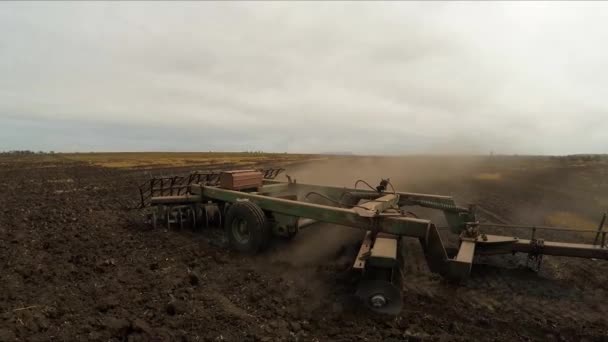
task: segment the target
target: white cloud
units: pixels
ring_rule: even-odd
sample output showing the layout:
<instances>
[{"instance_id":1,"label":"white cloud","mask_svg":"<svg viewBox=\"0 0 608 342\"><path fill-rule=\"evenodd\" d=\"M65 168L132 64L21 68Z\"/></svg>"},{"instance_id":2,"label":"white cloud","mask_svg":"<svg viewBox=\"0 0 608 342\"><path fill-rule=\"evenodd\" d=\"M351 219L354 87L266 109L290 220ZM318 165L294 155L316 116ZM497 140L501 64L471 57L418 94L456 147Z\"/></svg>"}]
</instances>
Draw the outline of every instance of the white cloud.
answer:
<instances>
[{"instance_id":1,"label":"white cloud","mask_svg":"<svg viewBox=\"0 0 608 342\"><path fill-rule=\"evenodd\" d=\"M608 76L607 24L608 6L603 3L395 2L383 3L253 2L231 3L189 2L184 3L142 2L44 3L0 3L0 149L175 150L261 149L279 151L350 151L364 153L474 152L545 153L607 152L606 127ZM52 133L57 130L86 132L74 143L69 135ZM19 136L8 132L23 127Z\"/></svg>"}]
</instances>

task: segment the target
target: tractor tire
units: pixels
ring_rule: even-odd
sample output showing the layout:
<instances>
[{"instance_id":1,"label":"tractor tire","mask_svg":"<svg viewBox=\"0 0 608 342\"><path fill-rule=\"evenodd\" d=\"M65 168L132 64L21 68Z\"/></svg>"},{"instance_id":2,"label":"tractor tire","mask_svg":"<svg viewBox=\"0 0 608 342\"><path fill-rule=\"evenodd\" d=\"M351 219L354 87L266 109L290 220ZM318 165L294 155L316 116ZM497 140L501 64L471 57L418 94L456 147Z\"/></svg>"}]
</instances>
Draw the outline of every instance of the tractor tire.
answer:
<instances>
[{"instance_id":1,"label":"tractor tire","mask_svg":"<svg viewBox=\"0 0 608 342\"><path fill-rule=\"evenodd\" d=\"M265 214L261 208L254 203L247 201L233 203L227 210L225 222L225 229L230 246L237 251L252 254L258 253L268 245L270 238L270 226Z\"/></svg>"}]
</instances>

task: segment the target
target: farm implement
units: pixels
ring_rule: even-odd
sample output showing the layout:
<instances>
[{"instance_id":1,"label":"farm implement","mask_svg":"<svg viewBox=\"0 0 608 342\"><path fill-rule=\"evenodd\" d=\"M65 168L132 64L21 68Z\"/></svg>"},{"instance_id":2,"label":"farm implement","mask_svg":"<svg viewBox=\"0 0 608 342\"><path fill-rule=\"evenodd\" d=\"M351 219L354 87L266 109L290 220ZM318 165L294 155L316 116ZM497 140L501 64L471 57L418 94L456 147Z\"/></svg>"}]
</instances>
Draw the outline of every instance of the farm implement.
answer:
<instances>
[{"instance_id":1,"label":"farm implement","mask_svg":"<svg viewBox=\"0 0 608 342\"><path fill-rule=\"evenodd\" d=\"M475 255L527 253L529 257L540 262L543 255L553 255L585 258L608 259L608 251L604 227L605 215L596 232L593 244L586 244L546 241L538 237L539 230L560 230L552 227L530 227L499 225L503 228L530 228L532 234L529 240L510 236L487 234L488 224L481 224L476 218L474 206L459 207L450 196L445 196L395 191L389 179L383 179L375 187L362 180L357 181L352 188L348 188L297 183L288 176L286 182L274 180L282 169L267 169L201 173L195 173L182 177L153 179L140 187L141 205L151 208L150 220L153 225L180 226L223 226L230 245L235 250L247 253L257 253L265 248L273 236L292 238L301 230L320 223L336 224L364 230L366 234L351 268L362 275L356 295L373 311L395 315L401 311L402 254L403 237L418 239L430 270L450 280L461 281L469 276ZM458 236L459 244L454 248L445 248L438 228L429 220L420 218L410 211L417 206L442 212L451 234Z\"/></svg>"}]
</instances>

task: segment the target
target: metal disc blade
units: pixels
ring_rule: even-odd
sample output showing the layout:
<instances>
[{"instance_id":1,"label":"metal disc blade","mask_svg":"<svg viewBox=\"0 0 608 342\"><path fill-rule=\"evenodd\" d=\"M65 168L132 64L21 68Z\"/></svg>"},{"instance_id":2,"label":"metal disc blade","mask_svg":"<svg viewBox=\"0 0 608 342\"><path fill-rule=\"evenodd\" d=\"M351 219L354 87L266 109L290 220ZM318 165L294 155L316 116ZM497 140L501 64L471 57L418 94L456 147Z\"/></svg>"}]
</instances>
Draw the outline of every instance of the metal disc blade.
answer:
<instances>
[{"instance_id":1,"label":"metal disc blade","mask_svg":"<svg viewBox=\"0 0 608 342\"><path fill-rule=\"evenodd\" d=\"M399 314L402 308L402 301L400 289L390 282L382 280L362 280L357 290L356 294L370 310L384 314L395 315Z\"/></svg>"}]
</instances>

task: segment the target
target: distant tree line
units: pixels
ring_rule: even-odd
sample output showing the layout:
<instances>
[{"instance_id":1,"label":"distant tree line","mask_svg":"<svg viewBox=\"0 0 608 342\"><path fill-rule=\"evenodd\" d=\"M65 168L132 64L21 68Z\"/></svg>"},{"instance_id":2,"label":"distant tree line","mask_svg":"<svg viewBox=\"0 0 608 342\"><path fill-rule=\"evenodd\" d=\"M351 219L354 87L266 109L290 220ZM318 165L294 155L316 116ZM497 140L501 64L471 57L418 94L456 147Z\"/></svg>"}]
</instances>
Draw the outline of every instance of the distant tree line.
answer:
<instances>
[{"instance_id":1,"label":"distant tree line","mask_svg":"<svg viewBox=\"0 0 608 342\"><path fill-rule=\"evenodd\" d=\"M27 155L46 154L53 154L56 152L52 151L44 152L46 151L40 151L22 150L11 150L9 151L4 151L0 152L0 154L5 155Z\"/></svg>"},{"instance_id":2,"label":"distant tree line","mask_svg":"<svg viewBox=\"0 0 608 342\"><path fill-rule=\"evenodd\" d=\"M608 155L602 154L603 155L597 154L577 154L577 155L555 156L551 156L552 159L564 162L597 162L605 160L608 160Z\"/></svg>"}]
</instances>

